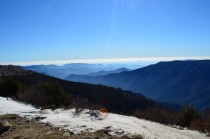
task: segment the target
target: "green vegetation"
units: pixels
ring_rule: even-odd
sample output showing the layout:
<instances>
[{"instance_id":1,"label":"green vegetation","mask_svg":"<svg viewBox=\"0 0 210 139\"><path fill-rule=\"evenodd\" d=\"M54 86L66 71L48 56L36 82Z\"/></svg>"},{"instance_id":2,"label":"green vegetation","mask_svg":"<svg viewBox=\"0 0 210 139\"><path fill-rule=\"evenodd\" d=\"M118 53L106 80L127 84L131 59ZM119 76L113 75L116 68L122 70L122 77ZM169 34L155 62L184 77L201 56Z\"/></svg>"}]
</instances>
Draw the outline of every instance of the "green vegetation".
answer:
<instances>
[{"instance_id":1,"label":"green vegetation","mask_svg":"<svg viewBox=\"0 0 210 139\"><path fill-rule=\"evenodd\" d=\"M143 110L139 110L135 112L134 116L138 117L139 118L146 119L152 121L157 122L168 125L177 125L182 127L182 128L186 127L193 130L197 130L202 132L206 132L210 133L210 109L200 112L193 108L188 106L185 106L182 111L178 112L175 112L157 107L155 107Z\"/></svg>"},{"instance_id":2,"label":"green vegetation","mask_svg":"<svg viewBox=\"0 0 210 139\"><path fill-rule=\"evenodd\" d=\"M177 119L178 117L178 113L173 111L157 107L152 107L154 108L150 108L145 110L139 110L135 112L135 116L142 119L146 119L152 121L153 121L164 124L168 125L169 124L173 125L176 124Z\"/></svg>"},{"instance_id":3,"label":"green vegetation","mask_svg":"<svg viewBox=\"0 0 210 139\"><path fill-rule=\"evenodd\" d=\"M65 107L70 105L71 103L71 96L63 91L62 87L57 83L51 84L50 84L46 82L40 82L39 84L35 85L28 85L21 82L15 79L8 77L10 78L5 77L7 78L1 78L0 83L0 96L7 97L11 97L17 100L25 102L30 103L36 106L41 106L45 108L52 108Z\"/></svg>"},{"instance_id":4,"label":"green vegetation","mask_svg":"<svg viewBox=\"0 0 210 139\"><path fill-rule=\"evenodd\" d=\"M196 120L200 120L201 118L201 117L200 113L196 110L188 106L184 108L183 109L180 113L179 116L178 126L179 125L183 127L189 127L192 122Z\"/></svg>"},{"instance_id":5,"label":"green vegetation","mask_svg":"<svg viewBox=\"0 0 210 139\"><path fill-rule=\"evenodd\" d=\"M19 89L19 85L18 81L15 80L11 78L5 78L4 80L0 81L0 95L4 97L13 97L17 96Z\"/></svg>"}]
</instances>

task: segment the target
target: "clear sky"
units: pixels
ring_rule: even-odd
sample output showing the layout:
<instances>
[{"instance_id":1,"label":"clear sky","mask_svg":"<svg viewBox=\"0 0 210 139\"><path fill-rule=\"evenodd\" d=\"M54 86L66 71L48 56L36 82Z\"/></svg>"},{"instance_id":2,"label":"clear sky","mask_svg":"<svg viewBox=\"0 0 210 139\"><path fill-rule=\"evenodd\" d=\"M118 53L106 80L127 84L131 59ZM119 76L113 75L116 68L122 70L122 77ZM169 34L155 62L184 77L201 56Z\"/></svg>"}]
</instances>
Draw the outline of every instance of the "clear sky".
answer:
<instances>
[{"instance_id":1,"label":"clear sky","mask_svg":"<svg viewBox=\"0 0 210 139\"><path fill-rule=\"evenodd\" d=\"M95 59L130 58L173 57L210 57L210 0L0 0L0 63L22 62L41 61Z\"/></svg>"}]
</instances>

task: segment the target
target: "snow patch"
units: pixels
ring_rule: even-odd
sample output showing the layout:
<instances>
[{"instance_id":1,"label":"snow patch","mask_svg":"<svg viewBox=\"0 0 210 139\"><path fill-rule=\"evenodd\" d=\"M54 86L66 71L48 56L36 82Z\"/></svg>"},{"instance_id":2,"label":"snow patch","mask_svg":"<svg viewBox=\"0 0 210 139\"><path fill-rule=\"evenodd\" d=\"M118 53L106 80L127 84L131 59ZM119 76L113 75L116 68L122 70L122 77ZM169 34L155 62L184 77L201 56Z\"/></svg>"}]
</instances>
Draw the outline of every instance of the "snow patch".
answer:
<instances>
[{"instance_id":1,"label":"snow patch","mask_svg":"<svg viewBox=\"0 0 210 139\"><path fill-rule=\"evenodd\" d=\"M29 118L38 118L40 121L51 124L62 129L65 129L75 133L86 132L94 132L100 130L105 130L109 133L113 135L121 136L126 135L130 136L133 135L142 135L147 138L155 139L210 139L210 138L203 134L196 131L186 130L188 129L181 130L171 127L167 126L157 123L141 119L136 118L131 116L125 116L117 114L108 113L101 113L98 111L88 110L84 110L78 113L77 113L75 109L65 110L61 109L53 110L48 109L44 110L37 109L29 105L13 101L13 100L1 97L0 98L0 115L9 114L17 114L21 116L25 116Z\"/></svg>"},{"instance_id":2,"label":"snow patch","mask_svg":"<svg viewBox=\"0 0 210 139\"><path fill-rule=\"evenodd\" d=\"M19 102L14 101L9 98L6 98L0 97L0 113L1 115L6 114L17 114L21 116L24 116L26 112L27 113L35 113L39 111L40 111L40 110L33 107L34 106L24 104Z\"/></svg>"}]
</instances>

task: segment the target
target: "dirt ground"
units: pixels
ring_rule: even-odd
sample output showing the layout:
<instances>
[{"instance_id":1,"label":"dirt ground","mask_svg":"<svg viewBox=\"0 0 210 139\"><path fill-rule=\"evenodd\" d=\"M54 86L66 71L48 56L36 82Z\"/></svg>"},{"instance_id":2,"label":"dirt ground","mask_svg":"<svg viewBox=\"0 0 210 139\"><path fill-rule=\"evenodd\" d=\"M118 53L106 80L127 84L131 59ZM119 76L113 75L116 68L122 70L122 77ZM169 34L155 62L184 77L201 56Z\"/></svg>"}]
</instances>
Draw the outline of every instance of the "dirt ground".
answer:
<instances>
[{"instance_id":1,"label":"dirt ground","mask_svg":"<svg viewBox=\"0 0 210 139\"><path fill-rule=\"evenodd\" d=\"M18 115L2 115L4 116L0 116L0 123L4 124L4 125L8 126L8 130L2 133L2 135L0 132L0 139L116 139L120 138L124 139L128 139L128 137L117 137L109 135L106 131L98 131L94 133L87 133L75 134L69 131L61 130L59 128L53 127L51 125L44 123L39 122L38 120L34 119L29 120L25 118L17 116ZM132 137L138 139L141 137Z\"/></svg>"}]
</instances>

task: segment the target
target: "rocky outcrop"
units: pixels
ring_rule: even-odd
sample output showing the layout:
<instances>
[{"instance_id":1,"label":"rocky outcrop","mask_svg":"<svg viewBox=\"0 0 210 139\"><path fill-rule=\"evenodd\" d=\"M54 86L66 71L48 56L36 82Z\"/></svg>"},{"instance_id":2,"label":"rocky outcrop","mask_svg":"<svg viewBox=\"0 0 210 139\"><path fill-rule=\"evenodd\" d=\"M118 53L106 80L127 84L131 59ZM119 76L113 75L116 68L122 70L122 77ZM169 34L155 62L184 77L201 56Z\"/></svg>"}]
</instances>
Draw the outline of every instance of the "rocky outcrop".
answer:
<instances>
[{"instance_id":1,"label":"rocky outcrop","mask_svg":"<svg viewBox=\"0 0 210 139\"><path fill-rule=\"evenodd\" d=\"M8 131L11 126L7 120L5 121L0 121L0 134L4 134L3 133Z\"/></svg>"}]
</instances>

